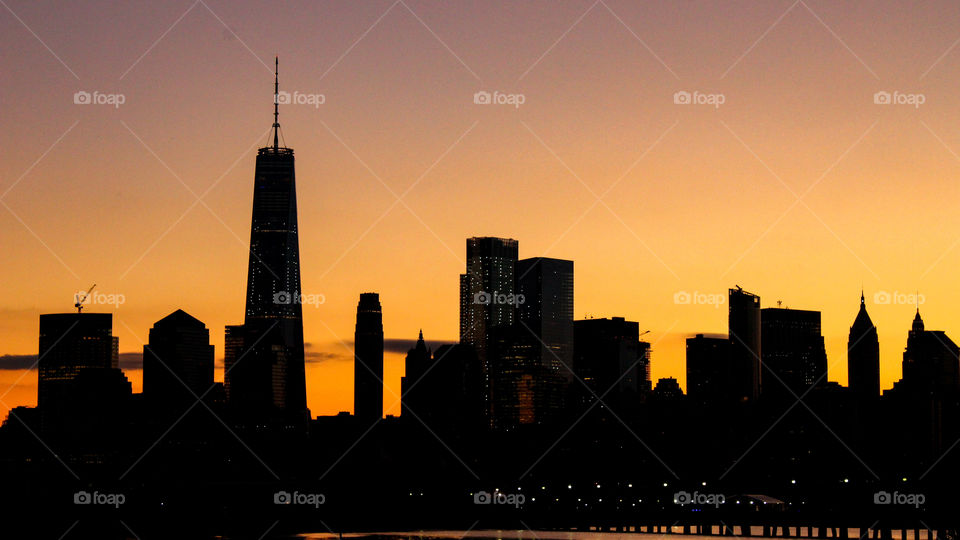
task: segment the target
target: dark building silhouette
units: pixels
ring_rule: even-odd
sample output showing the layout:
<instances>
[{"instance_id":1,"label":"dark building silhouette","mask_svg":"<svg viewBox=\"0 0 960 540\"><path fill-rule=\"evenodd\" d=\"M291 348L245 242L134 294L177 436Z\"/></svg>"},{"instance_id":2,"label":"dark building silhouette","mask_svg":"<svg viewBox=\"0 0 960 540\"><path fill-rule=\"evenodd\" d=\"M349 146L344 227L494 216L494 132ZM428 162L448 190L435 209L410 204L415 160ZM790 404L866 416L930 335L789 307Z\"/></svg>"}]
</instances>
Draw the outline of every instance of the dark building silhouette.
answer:
<instances>
[{"instance_id":1,"label":"dark building silhouette","mask_svg":"<svg viewBox=\"0 0 960 540\"><path fill-rule=\"evenodd\" d=\"M425 343L421 331L417 344L406 354L405 375L401 378L402 402L401 419L408 425L419 426L423 424L435 432L449 432L454 431L471 434L481 432L487 421L484 398L485 391L479 359L474 348L465 344L441 345L432 355Z\"/></svg>"},{"instance_id":2,"label":"dark building silhouette","mask_svg":"<svg viewBox=\"0 0 960 540\"><path fill-rule=\"evenodd\" d=\"M381 419L383 414L383 331L381 306L378 293L361 293L357 309L355 333L354 396L354 414L360 422L368 425Z\"/></svg>"},{"instance_id":3,"label":"dark building silhouette","mask_svg":"<svg viewBox=\"0 0 960 540\"><path fill-rule=\"evenodd\" d=\"M573 261L544 258L533 258L516 262L515 271L516 279L512 303L509 294L490 299L498 304L515 307L514 324L489 326L487 330L487 364L491 411L491 426L498 430L509 431L525 426L548 425L554 423L562 412L564 388L572 379L571 369L573 352Z\"/></svg>"},{"instance_id":4,"label":"dark building silhouette","mask_svg":"<svg viewBox=\"0 0 960 540\"><path fill-rule=\"evenodd\" d=\"M573 261L538 257L517 261L516 266L517 321L522 327L531 332L538 338L539 350L533 351L539 364L570 379L573 357L574 267Z\"/></svg>"},{"instance_id":5,"label":"dark building silhouette","mask_svg":"<svg viewBox=\"0 0 960 540\"><path fill-rule=\"evenodd\" d=\"M413 348L409 350L405 358L405 366L404 375L401 379L401 417L409 418L414 414L420 414L420 412L411 413L410 410L417 411L422 411L433 398L424 388L423 378L431 369L433 361L432 352L426 345L423 338L422 328L419 333L418 340Z\"/></svg>"},{"instance_id":6,"label":"dark building silhouette","mask_svg":"<svg viewBox=\"0 0 960 540\"><path fill-rule=\"evenodd\" d=\"M554 423L560 415L566 378L555 367L555 362L543 363L541 342L529 329L518 325L491 328L488 340L488 362L491 403L491 427L500 431L509 431L526 426L547 425Z\"/></svg>"},{"instance_id":7,"label":"dark building silhouette","mask_svg":"<svg viewBox=\"0 0 960 540\"><path fill-rule=\"evenodd\" d=\"M859 310L854 322L850 329L848 343L848 385L851 392L860 397L867 398L876 398L880 396L880 370L879 345L877 331L866 310L864 296L862 292Z\"/></svg>"},{"instance_id":8,"label":"dark building silhouette","mask_svg":"<svg viewBox=\"0 0 960 540\"><path fill-rule=\"evenodd\" d=\"M908 337L906 349L903 355L902 371L903 375L897 390L916 395L933 396L950 396L960 391L960 348L942 331L926 331L918 309Z\"/></svg>"},{"instance_id":9,"label":"dark building silhouette","mask_svg":"<svg viewBox=\"0 0 960 540\"><path fill-rule=\"evenodd\" d=\"M243 353L244 335L244 325L226 325L225 330L224 353L224 387L225 397L228 403L231 401L231 390L235 364L241 357Z\"/></svg>"},{"instance_id":10,"label":"dark building silhouette","mask_svg":"<svg viewBox=\"0 0 960 540\"><path fill-rule=\"evenodd\" d=\"M214 381L214 346L210 344L209 331L203 323L182 310L177 310L154 324L149 333L149 343L144 346L143 363L143 393L148 405L158 410L163 410L169 414L180 415L198 399L210 391Z\"/></svg>"},{"instance_id":11,"label":"dark building silhouette","mask_svg":"<svg viewBox=\"0 0 960 540\"><path fill-rule=\"evenodd\" d=\"M903 462L921 464L924 469L938 462L960 437L960 348L942 331L926 330L918 309L908 335L906 348L903 354L902 377L891 389L883 394L892 417L888 421L897 437L892 449Z\"/></svg>"},{"instance_id":12,"label":"dark building silhouette","mask_svg":"<svg viewBox=\"0 0 960 540\"><path fill-rule=\"evenodd\" d=\"M761 309L761 356L764 367L768 372L764 378L763 393L767 395L789 398L802 396L806 391L816 385L825 383L827 374L827 359L821 329L821 315L819 311L798 310L780 307Z\"/></svg>"},{"instance_id":13,"label":"dark building silhouette","mask_svg":"<svg viewBox=\"0 0 960 540\"><path fill-rule=\"evenodd\" d=\"M232 367L230 386L230 403L249 417L272 417L295 421L309 419L306 400L299 250L294 155L293 149L279 146L278 85L275 79L274 145L259 149L256 162L244 332L243 361Z\"/></svg>"},{"instance_id":14,"label":"dark building silhouette","mask_svg":"<svg viewBox=\"0 0 960 540\"><path fill-rule=\"evenodd\" d=\"M653 390L653 399L660 401L676 401L682 399L684 396L683 392L676 378L668 377L670 378L662 378L658 379L657 383Z\"/></svg>"},{"instance_id":15,"label":"dark building silhouette","mask_svg":"<svg viewBox=\"0 0 960 540\"><path fill-rule=\"evenodd\" d=\"M639 341L639 326L637 322L627 321L622 317L574 321L574 372L591 389L575 400L581 406L595 399L594 395L605 396L602 400L614 409L633 410L640 404L645 389L649 388L649 343Z\"/></svg>"},{"instance_id":16,"label":"dark building silhouette","mask_svg":"<svg viewBox=\"0 0 960 540\"><path fill-rule=\"evenodd\" d=\"M737 289L729 289L729 307L728 328L730 343L730 366L731 370L729 382L731 391L740 401L753 401L759 397L761 385L761 328L760 297L745 291L737 285Z\"/></svg>"},{"instance_id":17,"label":"dark building silhouette","mask_svg":"<svg viewBox=\"0 0 960 540\"><path fill-rule=\"evenodd\" d=\"M730 340L726 337L708 337L703 334L698 334L693 338L687 338L686 343L686 360L687 394L690 399L701 404L708 404L727 403L736 401L738 397L731 392L730 378L732 371L730 364Z\"/></svg>"},{"instance_id":18,"label":"dark building silhouette","mask_svg":"<svg viewBox=\"0 0 960 540\"><path fill-rule=\"evenodd\" d=\"M518 257L518 244L516 240L491 237L473 237L466 240L466 273L460 275L460 342L474 347L480 359L487 395L484 400L489 411L490 405L489 391L491 380L487 351L491 328L514 325L516 308L515 279L515 270Z\"/></svg>"},{"instance_id":19,"label":"dark building silhouette","mask_svg":"<svg viewBox=\"0 0 960 540\"><path fill-rule=\"evenodd\" d=\"M40 314L38 397L41 426L44 431L67 436L85 431L96 432L110 419L118 416L131 393L130 383L119 368L118 339L112 335L112 314L92 313Z\"/></svg>"}]
</instances>

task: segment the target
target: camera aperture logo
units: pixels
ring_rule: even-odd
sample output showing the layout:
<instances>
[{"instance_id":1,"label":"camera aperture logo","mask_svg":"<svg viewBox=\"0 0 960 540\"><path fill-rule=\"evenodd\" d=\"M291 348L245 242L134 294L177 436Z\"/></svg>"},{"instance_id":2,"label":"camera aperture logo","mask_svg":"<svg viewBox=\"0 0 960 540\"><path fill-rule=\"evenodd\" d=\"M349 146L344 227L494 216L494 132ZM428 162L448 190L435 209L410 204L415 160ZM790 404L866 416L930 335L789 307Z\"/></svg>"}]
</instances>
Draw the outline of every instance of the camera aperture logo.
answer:
<instances>
[{"instance_id":1,"label":"camera aperture logo","mask_svg":"<svg viewBox=\"0 0 960 540\"><path fill-rule=\"evenodd\" d=\"M280 105L310 105L316 108L325 103L326 99L324 94L312 93L302 93L298 91L291 93L287 91L279 91L275 97L275 102Z\"/></svg>"},{"instance_id":2,"label":"camera aperture logo","mask_svg":"<svg viewBox=\"0 0 960 540\"><path fill-rule=\"evenodd\" d=\"M102 493L96 490L92 493L85 491L74 492L73 499L75 505L97 505L112 506L117 509L126 502L126 498L124 494L120 493Z\"/></svg>"},{"instance_id":3,"label":"camera aperture logo","mask_svg":"<svg viewBox=\"0 0 960 540\"><path fill-rule=\"evenodd\" d=\"M526 99L524 94L520 93L504 93L497 91L490 92L481 90L473 94L473 103L479 105L512 105L517 108L525 103Z\"/></svg>"},{"instance_id":4,"label":"camera aperture logo","mask_svg":"<svg viewBox=\"0 0 960 540\"><path fill-rule=\"evenodd\" d=\"M925 295L917 293L903 293L896 291L878 291L873 296L874 303L880 305L905 305L918 306L925 303Z\"/></svg>"},{"instance_id":5,"label":"camera aperture logo","mask_svg":"<svg viewBox=\"0 0 960 540\"><path fill-rule=\"evenodd\" d=\"M921 493L902 493L895 491L892 493L884 491L879 491L874 494L874 504L881 505L906 505L918 508L925 503L926 499L925 495Z\"/></svg>"},{"instance_id":6,"label":"camera aperture logo","mask_svg":"<svg viewBox=\"0 0 960 540\"><path fill-rule=\"evenodd\" d=\"M525 304L525 296L521 294L516 294L512 293L508 294L482 291L474 294L473 299L473 304L486 305L508 305L519 306Z\"/></svg>"},{"instance_id":7,"label":"camera aperture logo","mask_svg":"<svg viewBox=\"0 0 960 540\"><path fill-rule=\"evenodd\" d=\"M684 491L680 491L674 494L674 503L682 506L687 505L711 505L717 507L726 502L725 495L717 493L702 493L695 491L692 493Z\"/></svg>"},{"instance_id":8,"label":"camera aperture logo","mask_svg":"<svg viewBox=\"0 0 960 540\"><path fill-rule=\"evenodd\" d=\"M524 504L526 499L524 494L520 493L515 493L508 494L496 490L492 493L484 491L479 491L473 494L474 504L481 505L503 505L512 506L517 509Z\"/></svg>"},{"instance_id":9,"label":"camera aperture logo","mask_svg":"<svg viewBox=\"0 0 960 540\"><path fill-rule=\"evenodd\" d=\"M281 291L273 294L273 303L276 305L292 305L296 304L305 305L312 305L316 307L325 303L325 296L322 294L303 294L299 292L295 292L291 293L286 291Z\"/></svg>"},{"instance_id":10,"label":"camera aperture logo","mask_svg":"<svg viewBox=\"0 0 960 540\"><path fill-rule=\"evenodd\" d=\"M674 303L678 305L710 305L718 309L726 303L726 296L722 294L717 294L703 293L696 291L691 292L685 291L677 291L673 297Z\"/></svg>"},{"instance_id":11,"label":"camera aperture logo","mask_svg":"<svg viewBox=\"0 0 960 540\"><path fill-rule=\"evenodd\" d=\"M96 90L92 92L81 90L74 93L73 99L74 104L81 105L112 105L117 108L125 103L126 99L124 94L118 93L103 93Z\"/></svg>"},{"instance_id":12,"label":"camera aperture logo","mask_svg":"<svg viewBox=\"0 0 960 540\"><path fill-rule=\"evenodd\" d=\"M325 504L326 500L325 495L320 493L302 493L296 490L292 493L285 491L279 491L274 493L273 499L275 505L296 505L313 506L318 509L320 505Z\"/></svg>"},{"instance_id":13,"label":"camera aperture logo","mask_svg":"<svg viewBox=\"0 0 960 540\"><path fill-rule=\"evenodd\" d=\"M904 93L897 91L890 92L881 90L875 93L873 97L874 104L881 105L909 105L917 108L925 103L926 99L925 94L919 93Z\"/></svg>"},{"instance_id":14,"label":"camera aperture logo","mask_svg":"<svg viewBox=\"0 0 960 540\"><path fill-rule=\"evenodd\" d=\"M719 93L704 93L697 91L690 92L682 90L673 93L673 103L679 105L712 105L717 109L726 102L725 94Z\"/></svg>"},{"instance_id":15,"label":"camera aperture logo","mask_svg":"<svg viewBox=\"0 0 960 540\"><path fill-rule=\"evenodd\" d=\"M78 291L74 296L74 303L85 306L92 305L109 305L116 308L125 303L125 295L118 293L104 293L97 291L92 291L88 293L87 291Z\"/></svg>"}]
</instances>

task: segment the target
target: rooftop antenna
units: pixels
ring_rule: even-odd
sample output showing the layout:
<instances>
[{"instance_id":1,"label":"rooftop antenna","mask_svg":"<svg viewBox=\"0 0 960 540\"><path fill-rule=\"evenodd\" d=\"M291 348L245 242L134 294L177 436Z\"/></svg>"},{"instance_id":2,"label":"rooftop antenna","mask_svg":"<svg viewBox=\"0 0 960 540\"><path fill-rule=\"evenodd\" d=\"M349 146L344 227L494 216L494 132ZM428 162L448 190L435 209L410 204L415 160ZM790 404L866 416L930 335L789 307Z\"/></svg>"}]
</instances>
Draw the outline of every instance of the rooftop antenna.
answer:
<instances>
[{"instance_id":1,"label":"rooftop antenna","mask_svg":"<svg viewBox=\"0 0 960 540\"><path fill-rule=\"evenodd\" d=\"M273 126L274 132L274 137L273 148L278 150L279 146L278 133L280 125L278 120L279 110L278 111L279 99L278 74L278 55L275 58L275 100L274 122Z\"/></svg>"}]
</instances>

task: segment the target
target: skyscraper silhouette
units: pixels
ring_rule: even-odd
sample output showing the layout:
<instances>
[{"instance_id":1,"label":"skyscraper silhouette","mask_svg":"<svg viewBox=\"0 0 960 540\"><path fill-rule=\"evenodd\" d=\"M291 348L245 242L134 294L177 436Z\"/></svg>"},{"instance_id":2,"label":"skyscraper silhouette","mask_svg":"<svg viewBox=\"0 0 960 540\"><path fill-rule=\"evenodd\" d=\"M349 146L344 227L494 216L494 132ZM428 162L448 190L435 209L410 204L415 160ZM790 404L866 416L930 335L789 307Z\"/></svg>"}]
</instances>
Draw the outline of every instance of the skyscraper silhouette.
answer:
<instances>
[{"instance_id":1,"label":"skyscraper silhouette","mask_svg":"<svg viewBox=\"0 0 960 540\"><path fill-rule=\"evenodd\" d=\"M731 391L742 401L751 401L759 398L761 383L761 328L760 297L745 291L737 285L737 289L729 289L729 307L728 326L730 345L731 376L730 381Z\"/></svg>"},{"instance_id":2,"label":"skyscraper silhouette","mask_svg":"<svg viewBox=\"0 0 960 540\"><path fill-rule=\"evenodd\" d=\"M381 419L383 414L383 331L381 306L378 293L361 293L357 309L355 336L354 388L354 414L361 423L369 425Z\"/></svg>"},{"instance_id":3,"label":"skyscraper silhouette","mask_svg":"<svg viewBox=\"0 0 960 540\"><path fill-rule=\"evenodd\" d=\"M148 403L157 410L163 410L172 415L180 415L200 397L206 394L214 384L214 346L210 344L209 331L203 323L182 310L177 310L155 323L149 334L149 344L144 346L143 363L143 394Z\"/></svg>"},{"instance_id":4,"label":"skyscraper silhouette","mask_svg":"<svg viewBox=\"0 0 960 540\"><path fill-rule=\"evenodd\" d=\"M730 383L731 372L730 359L730 340L725 337L710 337L703 334L698 334L693 338L686 338L686 358L687 394L690 399L700 404L709 404L714 405L734 401L738 398L732 395Z\"/></svg>"},{"instance_id":5,"label":"skyscraper silhouette","mask_svg":"<svg viewBox=\"0 0 960 540\"><path fill-rule=\"evenodd\" d=\"M823 337L821 333L821 313L817 311L801 310L777 307L761 309L761 346L763 367L767 372L764 379L763 392L765 396L770 395L788 399L803 395L810 387L826 384L827 360Z\"/></svg>"},{"instance_id":6,"label":"skyscraper silhouette","mask_svg":"<svg viewBox=\"0 0 960 540\"><path fill-rule=\"evenodd\" d=\"M243 352L231 370L230 403L248 415L261 416L280 416L291 419L306 419L309 415L306 405L305 375L300 272L294 154L293 149L279 146L278 83L275 77L275 105L273 131L273 145L259 149L256 162L244 327Z\"/></svg>"},{"instance_id":7,"label":"skyscraper silhouette","mask_svg":"<svg viewBox=\"0 0 960 540\"><path fill-rule=\"evenodd\" d=\"M42 430L64 435L82 432L117 411L131 394L130 383L119 368L118 339L112 335L112 314L105 313L40 314L38 397Z\"/></svg>"},{"instance_id":8,"label":"skyscraper silhouette","mask_svg":"<svg viewBox=\"0 0 960 540\"><path fill-rule=\"evenodd\" d=\"M879 345L877 331L866 310L864 296L862 292L859 311L853 324L850 328L848 342L848 384L851 391L857 396L869 398L877 398L880 394L880 374Z\"/></svg>"},{"instance_id":9,"label":"skyscraper silhouette","mask_svg":"<svg viewBox=\"0 0 960 540\"><path fill-rule=\"evenodd\" d=\"M491 376L488 352L491 330L496 327L513 325L515 318L515 270L518 257L518 244L517 240L492 237L473 237L466 240L466 273L460 275L460 342L475 347L480 362L485 389L485 405L488 411L491 405Z\"/></svg>"},{"instance_id":10,"label":"skyscraper silhouette","mask_svg":"<svg viewBox=\"0 0 960 540\"><path fill-rule=\"evenodd\" d=\"M539 364L569 378L573 359L574 261L539 257L517 261L516 266L517 321L523 329L534 334L538 340L536 356Z\"/></svg>"}]
</instances>

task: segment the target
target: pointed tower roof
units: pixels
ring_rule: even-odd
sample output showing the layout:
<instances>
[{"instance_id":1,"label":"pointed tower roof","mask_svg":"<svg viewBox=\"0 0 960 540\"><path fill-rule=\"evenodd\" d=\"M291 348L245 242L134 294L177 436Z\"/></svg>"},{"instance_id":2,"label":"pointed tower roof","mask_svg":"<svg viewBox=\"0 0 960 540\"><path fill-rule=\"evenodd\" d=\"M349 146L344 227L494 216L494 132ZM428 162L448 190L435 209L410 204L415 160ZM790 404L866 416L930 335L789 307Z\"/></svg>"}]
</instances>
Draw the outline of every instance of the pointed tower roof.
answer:
<instances>
[{"instance_id":1,"label":"pointed tower roof","mask_svg":"<svg viewBox=\"0 0 960 540\"><path fill-rule=\"evenodd\" d=\"M851 328L851 333L858 333L872 329L874 325L867 312L865 305L865 297L863 291L861 291L861 299L859 311Z\"/></svg>"},{"instance_id":2,"label":"pointed tower roof","mask_svg":"<svg viewBox=\"0 0 960 540\"><path fill-rule=\"evenodd\" d=\"M924 332L924 324L921 317L919 313L919 307L916 311L915 317L912 324L912 331L917 332Z\"/></svg>"}]
</instances>

